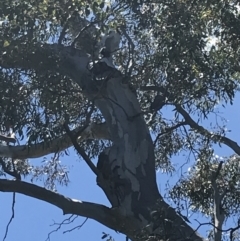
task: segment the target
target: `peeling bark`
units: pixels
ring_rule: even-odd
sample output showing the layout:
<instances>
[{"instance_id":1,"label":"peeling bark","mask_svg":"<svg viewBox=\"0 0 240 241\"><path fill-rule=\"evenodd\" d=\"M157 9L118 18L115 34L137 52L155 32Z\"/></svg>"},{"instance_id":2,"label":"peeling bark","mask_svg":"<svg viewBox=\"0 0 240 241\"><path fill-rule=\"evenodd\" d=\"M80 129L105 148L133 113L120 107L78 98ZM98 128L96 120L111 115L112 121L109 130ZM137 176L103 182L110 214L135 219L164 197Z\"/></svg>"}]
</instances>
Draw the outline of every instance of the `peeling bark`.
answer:
<instances>
[{"instance_id":1,"label":"peeling bark","mask_svg":"<svg viewBox=\"0 0 240 241\"><path fill-rule=\"evenodd\" d=\"M109 227L119 231L125 234L132 240L157 240L180 241L187 240L196 241L204 240L165 202L158 191L156 180L154 152L154 148L149 131L142 115L138 101L135 95L123 81L124 77L112 78L107 77L97 81L89 71L87 67L90 60L87 54L76 49L57 45L41 46L35 46L37 51L29 51L25 48L18 48L18 59L4 60L4 55L0 60L0 65L6 68L13 68L42 69L45 62L41 65L33 59L46 59L46 65L50 61L57 63L53 64L52 71L57 71L69 76L81 87L85 96L94 102L105 118L107 127L107 132L112 142L112 146L105 149L99 158L98 168L100 173L97 177L97 183L103 189L113 208L110 209L97 206L101 213L101 218L93 215L97 211L96 206L85 203L86 210L81 208L77 210L80 205L64 198L60 195L51 193L44 191L39 187L34 185L21 182L12 182L4 180L0 181L0 191L17 192L49 202L63 209L65 213L71 213L90 217ZM0 152L3 154L13 155L13 146ZM37 157L32 148L32 154L27 157ZM24 56L27 56L28 62L23 62ZM23 150L18 149L19 156ZM48 153L54 150L51 148ZM62 149L65 146L61 144ZM39 195L37 191L41 191Z\"/></svg>"},{"instance_id":2,"label":"peeling bark","mask_svg":"<svg viewBox=\"0 0 240 241\"><path fill-rule=\"evenodd\" d=\"M175 210L168 206L163 200L158 191L156 183L155 164L153 144L147 127L141 113L140 107L135 96L128 87L128 86L122 83L122 78L110 79L104 89L102 89L101 94L95 103L101 111L105 118L107 123L113 144L112 146L104 151L99 158L98 164L103 176L97 178L98 185L103 189L112 205L114 209L118 209L122 216L133 217L141 222L142 228L142 232L136 232L134 237L131 237L132 240L141 240L146 234L160 237L166 240L183 240L192 235L195 240L202 239L176 214ZM159 214L158 219L154 221L151 214L154 210ZM103 164L99 163L103 157ZM171 220L166 224L165 220Z\"/></svg>"}]
</instances>

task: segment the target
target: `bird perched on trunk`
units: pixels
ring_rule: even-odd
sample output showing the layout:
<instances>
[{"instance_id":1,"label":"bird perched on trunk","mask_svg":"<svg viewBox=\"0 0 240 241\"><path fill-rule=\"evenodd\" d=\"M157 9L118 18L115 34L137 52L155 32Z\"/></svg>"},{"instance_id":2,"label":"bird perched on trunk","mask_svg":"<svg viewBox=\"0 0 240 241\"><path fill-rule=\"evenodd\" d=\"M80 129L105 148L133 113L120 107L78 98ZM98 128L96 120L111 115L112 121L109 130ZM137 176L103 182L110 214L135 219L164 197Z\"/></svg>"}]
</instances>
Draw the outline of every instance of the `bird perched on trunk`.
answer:
<instances>
[{"instance_id":1,"label":"bird perched on trunk","mask_svg":"<svg viewBox=\"0 0 240 241\"><path fill-rule=\"evenodd\" d=\"M105 75L102 73L107 72L112 72L111 77L117 77L121 75L121 71L117 70L113 63L112 56L115 51L119 49L120 39L121 39L120 32L117 30L110 30L107 34L103 36L99 44L99 49L100 47L99 54L103 55L102 56L101 59L98 60L90 63L89 65L89 69L96 77L100 77L101 80Z\"/></svg>"},{"instance_id":2,"label":"bird perched on trunk","mask_svg":"<svg viewBox=\"0 0 240 241\"><path fill-rule=\"evenodd\" d=\"M103 36L101 40L100 45L103 47L100 50L100 54L105 58L111 58L112 54L117 50L119 49L120 39L121 39L120 32L117 30L110 30L108 34Z\"/></svg>"}]
</instances>

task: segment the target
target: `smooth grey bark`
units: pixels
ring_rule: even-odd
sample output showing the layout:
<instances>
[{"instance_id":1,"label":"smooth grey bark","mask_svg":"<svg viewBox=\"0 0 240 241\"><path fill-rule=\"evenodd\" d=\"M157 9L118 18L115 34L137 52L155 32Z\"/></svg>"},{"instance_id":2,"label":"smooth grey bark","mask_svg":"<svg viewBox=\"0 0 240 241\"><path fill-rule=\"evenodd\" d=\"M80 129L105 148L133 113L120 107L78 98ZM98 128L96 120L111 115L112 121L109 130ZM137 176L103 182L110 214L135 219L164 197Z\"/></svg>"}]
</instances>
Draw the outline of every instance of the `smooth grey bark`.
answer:
<instances>
[{"instance_id":1,"label":"smooth grey bark","mask_svg":"<svg viewBox=\"0 0 240 241\"><path fill-rule=\"evenodd\" d=\"M223 223L225 219L224 211L222 209L221 204L222 198L220 194L219 195L219 191L215 181L213 183L212 181L213 190L214 210L214 214L213 212L214 218L214 241L221 241L222 239L222 229Z\"/></svg>"},{"instance_id":2,"label":"smooth grey bark","mask_svg":"<svg viewBox=\"0 0 240 241\"><path fill-rule=\"evenodd\" d=\"M112 142L112 146L104 150L99 157L99 167L100 175L97 176L97 184L102 188L112 205L112 209L101 209L107 215L111 211L115 220L114 229L119 231L125 234L133 240L156 240L181 241L186 240L197 241L203 240L162 198L157 189L155 168L154 149L150 134L141 112L138 101L134 93L130 89L123 77L106 79L100 82L96 82L89 71L87 67L90 60L88 55L82 51L54 44L52 45L33 45L30 51L24 47L18 49L18 56L14 59L0 57L0 66L7 68L18 68L40 70L47 68L50 70L60 72L71 77L82 89L85 96L94 102L105 118L109 135ZM54 202L45 195L39 196L37 192L38 186L31 186L31 193L23 186L21 182L11 182L11 184L5 180L1 180L0 185L0 191L17 192L43 200L62 208L58 201L58 196L53 196ZM79 213L78 207L75 206L69 211L74 214L83 215ZM98 218L99 223L100 222L112 229L113 225ZM97 217L93 217L90 208L89 213L84 213L85 216L97 219ZM21 61L26 55L28 61ZM42 65L39 65L40 58ZM37 55L38 61L35 60ZM48 62L52 63L50 66Z\"/></svg>"},{"instance_id":3,"label":"smooth grey bark","mask_svg":"<svg viewBox=\"0 0 240 241\"><path fill-rule=\"evenodd\" d=\"M0 179L0 192L15 192L47 202L63 210L63 214L74 214L93 219L113 229L117 228L117 223L115 218L111 209L103 205L93 203L85 202L78 200L69 198L59 194L33 184L24 182L22 181L14 180Z\"/></svg>"},{"instance_id":4,"label":"smooth grey bark","mask_svg":"<svg viewBox=\"0 0 240 241\"><path fill-rule=\"evenodd\" d=\"M212 172L212 176L211 180L213 192L213 208L214 226L214 241L221 241L222 239L222 227L225 219L225 215L224 210L222 207L222 201L227 191L227 189L225 189L223 193L220 195L219 187L218 186L216 181L217 181L219 174L222 168L223 162L220 162L216 171L217 172Z\"/></svg>"},{"instance_id":5,"label":"smooth grey bark","mask_svg":"<svg viewBox=\"0 0 240 241\"><path fill-rule=\"evenodd\" d=\"M27 146L29 145L10 146L12 145L0 145L0 157L19 159L38 158L47 155L51 153L58 152L62 151L72 146L72 142L67 134L65 134L60 137L51 141L41 142L35 145ZM91 123L86 127L79 127L70 132L74 135L76 135L79 133L77 140L80 142L86 140L94 139L98 139L111 140L108 132L106 123ZM85 129L82 131L80 130Z\"/></svg>"}]
</instances>

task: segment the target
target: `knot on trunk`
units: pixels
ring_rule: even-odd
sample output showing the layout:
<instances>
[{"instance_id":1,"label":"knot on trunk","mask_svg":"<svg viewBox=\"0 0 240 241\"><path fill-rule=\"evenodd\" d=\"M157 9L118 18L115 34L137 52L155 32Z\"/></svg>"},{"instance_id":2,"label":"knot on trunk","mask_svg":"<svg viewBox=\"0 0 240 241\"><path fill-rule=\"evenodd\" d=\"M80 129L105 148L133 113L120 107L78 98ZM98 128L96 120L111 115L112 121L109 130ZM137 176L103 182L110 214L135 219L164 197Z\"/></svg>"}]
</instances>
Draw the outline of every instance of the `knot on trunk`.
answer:
<instances>
[{"instance_id":1,"label":"knot on trunk","mask_svg":"<svg viewBox=\"0 0 240 241\"><path fill-rule=\"evenodd\" d=\"M102 153L101 152L98 158L97 167L100 173L97 177L97 184L102 188L109 200L113 207L117 207L121 206L125 199L126 195L130 194L131 192L131 184L124 174L123 166L121 164L117 158L113 158L112 151L114 147L113 147L105 149ZM111 159L109 154L110 153L111 150Z\"/></svg>"}]
</instances>

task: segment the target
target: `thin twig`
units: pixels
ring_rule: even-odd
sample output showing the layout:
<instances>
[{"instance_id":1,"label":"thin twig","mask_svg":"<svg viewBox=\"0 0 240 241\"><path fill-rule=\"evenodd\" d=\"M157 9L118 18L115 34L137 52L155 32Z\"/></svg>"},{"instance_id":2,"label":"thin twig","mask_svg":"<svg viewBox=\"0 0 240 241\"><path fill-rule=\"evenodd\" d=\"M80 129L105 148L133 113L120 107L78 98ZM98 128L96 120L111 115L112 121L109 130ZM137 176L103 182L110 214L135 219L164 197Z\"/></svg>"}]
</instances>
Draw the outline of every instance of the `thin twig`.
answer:
<instances>
[{"instance_id":1,"label":"thin twig","mask_svg":"<svg viewBox=\"0 0 240 241\"><path fill-rule=\"evenodd\" d=\"M126 67L128 68L128 72L127 70L124 72L128 73L125 75L131 76L132 70L134 65L133 62L133 54L135 46L132 40L127 33L124 27L122 25L120 28L121 31L128 41L129 45L129 57L128 62Z\"/></svg>"},{"instance_id":2,"label":"thin twig","mask_svg":"<svg viewBox=\"0 0 240 241\"><path fill-rule=\"evenodd\" d=\"M157 142L160 137L161 136L170 132L171 132L176 129L182 126L187 124L186 121L182 121L184 122L181 122L171 127L165 129L165 131L158 134L154 142L154 146L155 146Z\"/></svg>"},{"instance_id":3,"label":"thin twig","mask_svg":"<svg viewBox=\"0 0 240 241\"><path fill-rule=\"evenodd\" d=\"M67 123L64 123L64 127L66 131L66 132L69 136L69 137L71 140L73 144L73 145L77 151L82 157L85 161L91 170L98 176L99 172L95 165L92 162L88 156L85 152L83 148L81 147L80 146L77 142L76 137L75 139L71 132L69 128Z\"/></svg>"},{"instance_id":4,"label":"thin twig","mask_svg":"<svg viewBox=\"0 0 240 241\"><path fill-rule=\"evenodd\" d=\"M237 143L226 137L210 132L202 126L198 125L190 116L180 105L176 104L175 105L176 109L184 118L188 125L192 128L196 130L201 134L208 137L215 142L218 142L223 143L228 146L233 150L239 155L240 155L240 147Z\"/></svg>"},{"instance_id":5,"label":"thin twig","mask_svg":"<svg viewBox=\"0 0 240 241\"><path fill-rule=\"evenodd\" d=\"M198 133L203 134L201 135L206 136L211 140L215 142L223 143L229 147L239 155L240 155L240 147L237 143L230 139L224 136L210 132L202 126L200 125L191 118L191 117L184 109L181 105L174 103L171 104L175 105L177 112L181 114L184 118L188 125L193 129L198 131ZM165 94L165 95L169 96L169 100L171 100L171 95L164 87L160 86L141 86L140 89L142 90L149 91L151 90L158 91Z\"/></svg>"},{"instance_id":6,"label":"thin twig","mask_svg":"<svg viewBox=\"0 0 240 241\"><path fill-rule=\"evenodd\" d=\"M75 216L73 213L71 216L65 219L60 223L55 223L55 222L51 225L50 226L58 225L58 227L54 230L52 230L49 234L48 232L48 236L46 240L46 241L50 241L50 237L52 233L56 232L61 229L62 225L73 223L76 218L78 218L78 216ZM71 219L73 216L74 218L71 220ZM66 222L67 221L69 222Z\"/></svg>"},{"instance_id":7,"label":"thin twig","mask_svg":"<svg viewBox=\"0 0 240 241\"><path fill-rule=\"evenodd\" d=\"M81 225L79 225L71 229L64 231L63 234L65 234L65 233L73 231L73 230L81 228L86 222L88 219L89 218L86 218Z\"/></svg>"},{"instance_id":8,"label":"thin twig","mask_svg":"<svg viewBox=\"0 0 240 241\"><path fill-rule=\"evenodd\" d=\"M12 214L10 219L7 225L5 233L3 240L4 241L6 239L8 232L9 227L13 219L15 214L14 210L15 204L15 195L16 195L14 191L13 195L12 208Z\"/></svg>"},{"instance_id":9,"label":"thin twig","mask_svg":"<svg viewBox=\"0 0 240 241\"><path fill-rule=\"evenodd\" d=\"M233 228L224 229L220 229L217 227L212 223L208 222L204 223L200 223L197 219L193 219L200 224L199 225L193 232L191 236L190 234L190 237L196 233L200 227L205 225L209 225L217 229L222 232L229 232L230 230L230 238L231 236L231 232L233 235L233 231L234 232L239 229L240 229L240 224L237 226ZM231 238L230 240L232 240Z\"/></svg>"}]
</instances>

